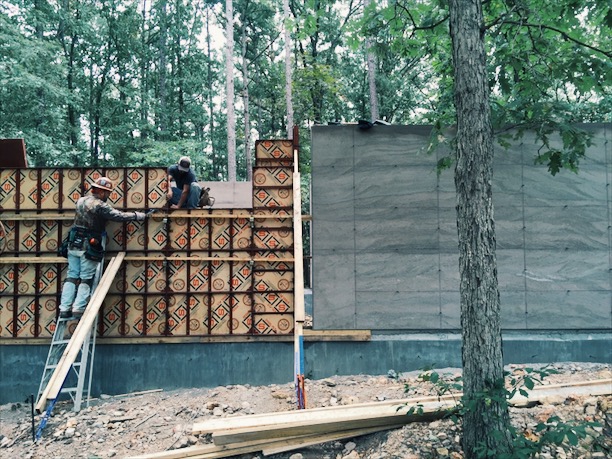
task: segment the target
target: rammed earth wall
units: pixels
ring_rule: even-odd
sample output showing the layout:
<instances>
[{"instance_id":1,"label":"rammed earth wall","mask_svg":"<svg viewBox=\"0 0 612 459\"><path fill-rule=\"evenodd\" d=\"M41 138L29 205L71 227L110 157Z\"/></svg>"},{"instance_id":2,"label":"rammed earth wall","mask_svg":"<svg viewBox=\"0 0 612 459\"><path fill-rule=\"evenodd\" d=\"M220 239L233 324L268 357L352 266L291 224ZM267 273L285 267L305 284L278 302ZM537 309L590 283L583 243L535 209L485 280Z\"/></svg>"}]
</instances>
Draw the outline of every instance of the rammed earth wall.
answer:
<instances>
[{"instance_id":1,"label":"rammed earth wall","mask_svg":"<svg viewBox=\"0 0 612 459\"><path fill-rule=\"evenodd\" d=\"M453 169L436 174L436 162L448 153L448 148L441 148L431 155L425 152L430 133L429 127L376 125L366 130L351 126L316 126L312 129L313 301L314 328L431 332L460 330L458 257ZM564 169L554 177L542 166L533 165L540 147L532 133L518 140L508 149L496 145L493 187L499 285L502 309L502 326L506 331L591 330L611 331L612 325L611 225L612 127L609 123L579 126L593 133L593 141L580 165L578 175ZM553 138L550 146L560 147L559 138Z\"/></svg>"}]
</instances>

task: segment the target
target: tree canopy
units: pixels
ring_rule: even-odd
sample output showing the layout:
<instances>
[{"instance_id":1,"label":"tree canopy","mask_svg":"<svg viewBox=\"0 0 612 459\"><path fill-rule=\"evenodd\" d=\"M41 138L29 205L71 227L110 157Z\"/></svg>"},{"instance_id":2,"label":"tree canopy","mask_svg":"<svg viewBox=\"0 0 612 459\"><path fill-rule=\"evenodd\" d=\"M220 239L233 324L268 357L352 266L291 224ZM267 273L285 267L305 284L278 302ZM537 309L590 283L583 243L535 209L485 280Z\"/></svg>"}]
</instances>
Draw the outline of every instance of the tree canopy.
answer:
<instances>
[{"instance_id":1,"label":"tree canopy","mask_svg":"<svg viewBox=\"0 0 612 459\"><path fill-rule=\"evenodd\" d=\"M237 178L247 178L247 151L253 147L252 139L286 136L283 23L289 27L291 45L293 124L306 129L314 123L348 123L371 118L367 58L373 58L379 117L392 124L432 124L441 131L455 122L448 3L443 1L410 2L403 0L364 3L352 0L289 0L290 17L284 20L282 0L234 1L234 44L236 97L231 101L225 96L224 2L209 0L115 0L94 2L53 0L0 1L0 137L25 137L31 164L39 166L94 165L158 166L185 153L191 156L201 179L227 179L227 108L236 104ZM508 127L537 130L545 146L552 131L561 131L567 148L544 147L537 159L555 173L564 167L575 170L589 140L573 126L577 123L609 120L612 107L611 35L612 14L606 3L593 0L546 2L541 0L493 1L482 2L493 125L501 142Z\"/></svg>"}]
</instances>

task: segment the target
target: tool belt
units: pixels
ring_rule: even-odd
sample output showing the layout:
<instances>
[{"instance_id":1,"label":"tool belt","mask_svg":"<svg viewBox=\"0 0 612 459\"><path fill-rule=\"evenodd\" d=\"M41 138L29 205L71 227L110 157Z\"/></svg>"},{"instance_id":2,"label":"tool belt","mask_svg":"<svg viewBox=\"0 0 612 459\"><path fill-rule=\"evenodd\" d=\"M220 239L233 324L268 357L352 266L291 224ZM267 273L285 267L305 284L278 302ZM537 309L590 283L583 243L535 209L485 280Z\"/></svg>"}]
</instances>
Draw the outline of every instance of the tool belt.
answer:
<instances>
[{"instance_id":1,"label":"tool belt","mask_svg":"<svg viewBox=\"0 0 612 459\"><path fill-rule=\"evenodd\" d=\"M103 243L103 234L93 231L87 229L82 227L75 226L71 228L68 239L69 243L69 248L72 250L84 250L86 258L93 261L101 261L104 257L105 250Z\"/></svg>"}]
</instances>

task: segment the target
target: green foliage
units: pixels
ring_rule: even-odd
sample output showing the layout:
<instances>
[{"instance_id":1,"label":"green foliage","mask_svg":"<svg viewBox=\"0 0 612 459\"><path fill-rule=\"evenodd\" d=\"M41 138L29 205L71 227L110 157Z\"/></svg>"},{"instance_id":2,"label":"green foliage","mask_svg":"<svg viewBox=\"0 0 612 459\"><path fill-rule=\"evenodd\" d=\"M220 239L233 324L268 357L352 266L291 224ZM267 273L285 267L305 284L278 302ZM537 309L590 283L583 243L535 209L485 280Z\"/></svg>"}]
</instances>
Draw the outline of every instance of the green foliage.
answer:
<instances>
[{"instance_id":1,"label":"green foliage","mask_svg":"<svg viewBox=\"0 0 612 459\"><path fill-rule=\"evenodd\" d=\"M552 445L565 449L578 445L580 441L590 436L596 435L594 428L600 424L592 422L565 422L557 416L552 416L544 421L538 423L532 431L519 432L514 426L510 426L512 442L510 452L505 452L489 447L483 442L476 446L477 459L529 459ZM459 422L462 416L469 411L492 406L497 402L506 402L518 394L528 398L530 390L543 383L544 379L550 375L558 373L552 366L547 366L537 369L527 367L516 373L506 373L506 379L488 385L486 389L477 393L471 400L462 397L456 410L445 411L444 415L455 422ZM456 394L462 390L462 376L441 375L431 368L424 368L417 378L417 384L430 383L438 397L449 394ZM414 405L404 405L397 410L408 408L406 414L423 414L423 405L419 403ZM502 444L503 432L494 431L489 433L493 439L498 438L497 444ZM405 393L413 392L417 388L405 383L404 388ZM399 375L394 372L389 375L397 379Z\"/></svg>"},{"instance_id":2,"label":"green foliage","mask_svg":"<svg viewBox=\"0 0 612 459\"><path fill-rule=\"evenodd\" d=\"M226 161L223 65L218 36L206 32L223 26L222 1L153 1L144 12L140 3L116 0L97 5L80 2L57 3L7 0L0 4L0 137L25 137L31 165L145 165L157 161L151 142L193 142L200 145L213 163L211 176L224 178ZM453 69L448 22L448 2L442 0L373 2L364 10L359 3L327 0L290 1L293 16L288 22L292 28L294 121L305 132L313 123L348 122L371 118L364 41L368 37L376 57L376 77L380 118L394 124L429 124L435 127L428 152L450 144L448 128L454 124ZM540 151L534 160L555 175L564 169L577 172L589 143L588 135L576 127L579 122L610 122L612 109L611 11L606 3L593 0L558 2L527 0L509 3L498 0L483 2L493 125L501 145L508 145L511 127L520 133L535 132ZM282 36L277 19L279 1L236 1L235 55L242 55L242 33L246 38L245 60L237 59L237 71L247 64L250 78L246 83L237 78L237 86L249 88L251 127L259 139L285 136L284 66L282 60ZM439 160L439 170L452 166L452 155ZM563 141L559 144L549 140L559 131ZM245 154L238 149L238 163L245 166ZM207 40L212 40L213 50L208 51Z\"/></svg>"},{"instance_id":3,"label":"green foliage","mask_svg":"<svg viewBox=\"0 0 612 459\"><path fill-rule=\"evenodd\" d=\"M501 453L494 449L488 448L483 444L478 445L476 449L478 459L527 459L532 458L541 453L546 447L555 446L565 449L578 445L580 441L593 434L593 428L599 425L593 422L573 423L562 422L560 418L556 416L552 416L544 422L538 423L535 428L535 432L526 435L517 431L513 426L511 430L513 441L510 453Z\"/></svg>"}]
</instances>

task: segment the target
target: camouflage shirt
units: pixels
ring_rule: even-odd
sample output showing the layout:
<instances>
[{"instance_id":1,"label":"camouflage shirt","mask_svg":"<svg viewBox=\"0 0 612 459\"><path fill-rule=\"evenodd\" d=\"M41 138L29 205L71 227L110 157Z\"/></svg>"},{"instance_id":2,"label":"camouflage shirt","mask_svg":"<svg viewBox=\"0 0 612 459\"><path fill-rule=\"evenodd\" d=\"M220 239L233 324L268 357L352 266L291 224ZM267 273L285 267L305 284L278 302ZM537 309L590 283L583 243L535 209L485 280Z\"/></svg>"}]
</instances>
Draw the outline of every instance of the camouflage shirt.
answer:
<instances>
[{"instance_id":1,"label":"camouflage shirt","mask_svg":"<svg viewBox=\"0 0 612 459\"><path fill-rule=\"evenodd\" d=\"M124 212L114 209L112 206L92 195L87 195L79 199L76 204L76 213L74 225L80 227L99 233L105 232L106 221L129 221L136 220L136 212Z\"/></svg>"}]
</instances>

